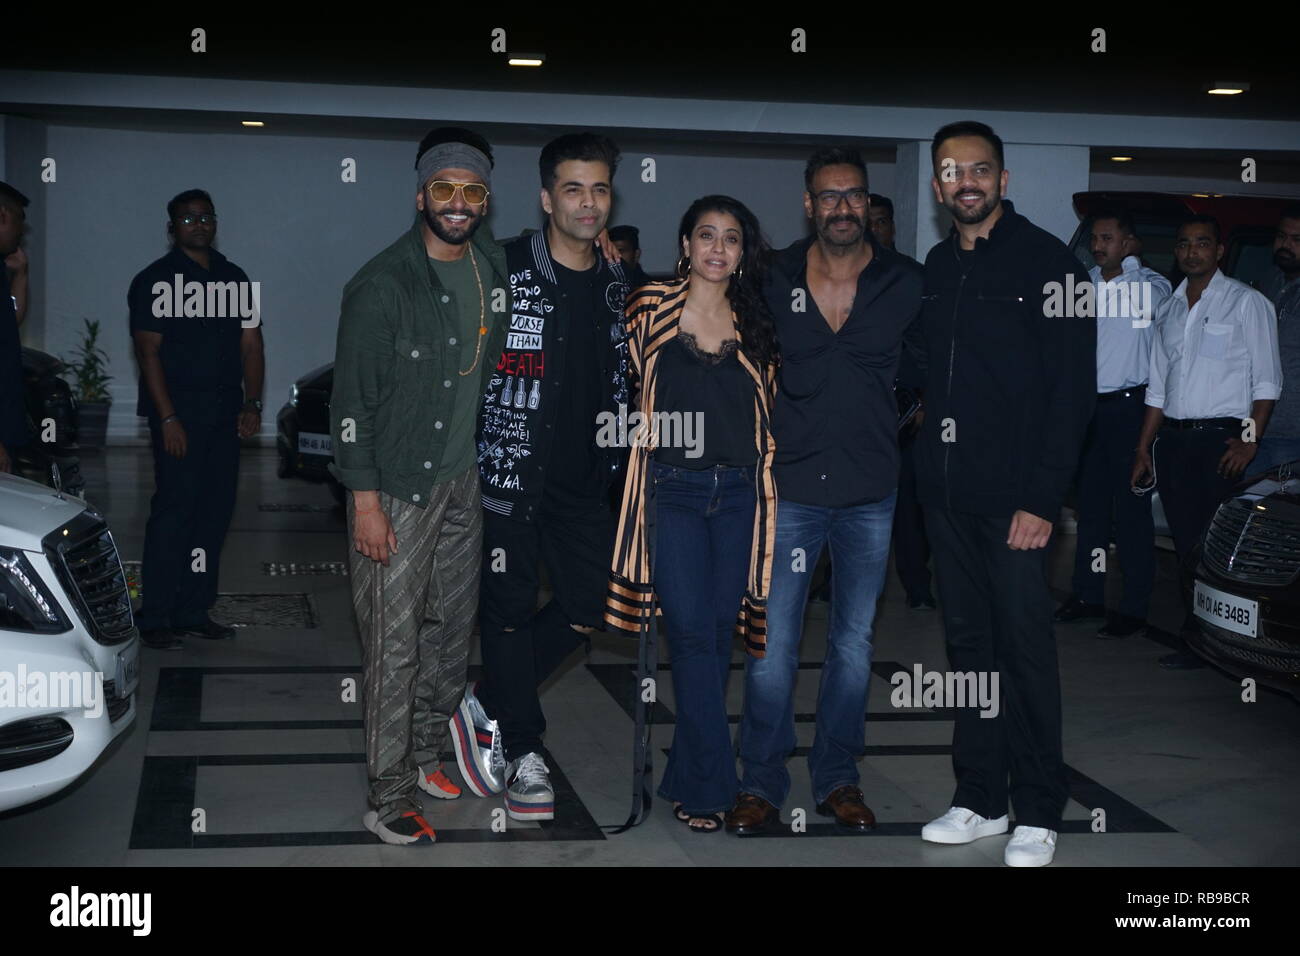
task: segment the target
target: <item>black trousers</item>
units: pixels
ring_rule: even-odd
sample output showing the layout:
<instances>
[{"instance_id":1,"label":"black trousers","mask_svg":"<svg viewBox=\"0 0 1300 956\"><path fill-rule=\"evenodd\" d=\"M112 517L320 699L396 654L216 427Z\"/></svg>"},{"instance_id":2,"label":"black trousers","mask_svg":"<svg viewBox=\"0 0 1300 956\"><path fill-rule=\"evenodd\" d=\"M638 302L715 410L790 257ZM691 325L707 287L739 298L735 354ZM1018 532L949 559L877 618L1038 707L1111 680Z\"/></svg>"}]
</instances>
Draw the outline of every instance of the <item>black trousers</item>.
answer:
<instances>
[{"instance_id":1,"label":"black trousers","mask_svg":"<svg viewBox=\"0 0 1300 956\"><path fill-rule=\"evenodd\" d=\"M533 522L518 521L484 511L483 566L480 593L480 628L483 674L476 695L490 718L500 722L505 759L514 760L530 752L541 752L546 722L537 690L576 648L590 643L588 637L570 625L601 628L616 526L607 501L601 499L586 506L549 510L545 501ZM537 610L540 568L544 563L553 593L552 600Z\"/></svg>"},{"instance_id":2,"label":"black trousers","mask_svg":"<svg viewBox=\"0 0 1300 956\"><path fill-rule=\"evenodd\" d=\"M1046 570L1047 548L1014 551L1006 544L1011 518L978 516L927 506L924 517L934 550L937 581L951 668L958 673L997 674L1001 704L995 717L984 717L976 706L956 708L952 758L957 787L951 804L993 819L1006 813L1009 796L1018 825L1058 830L1068 792L1062 753L1062 722L1058 664Z\"/></svg>"},{"instance_id":3,"label":"black trousers","mask_svg":"<svg viewBox=\"0 0 1300 956\"><path fill-rule=\"evenodd\" d=\"M900 472L893 528L893 545L896 571L909 600L919 600L931 597L930 548L925 529L922 507L917 496L915 460L913 450L916 442L915 435L900 436Z\"/></svg>"},{"instance_id":4,"label":"black trousers","mask_svg":"<svg viewBox=\"0 0 1300 956\"><path fill-rule=\"evenodd\" d=\"M1217 470L1218 461L1227 450L1226 441L1238 433L1225 428L1181 430L1162 427L1154 443L1153 454L1158 488L1182 573L1190 573L1197 545L1219 504L1236 483L1236 479L1221 477ZM1190 593L1184 592L1183 597L1185 616L1184 629L1192 623Z\"/></svg>"},{"instance_id":5,"label":"black trousers","mask_svg":"<svg viewBox=\"0 0 1300 956\"><path fill-rule=\"evenodd\" d=\"M1149 495L1135 495L1131 489L1132 466L1145 412L1144 391L1136 391L1132 395L1099 400L1087 433L1078 474L1078 527L1072 592L1086 603L1104 604L1106 567L1094 572L1094 550L1103 549L1105 563L1109 563L1109 543L1116 541L1124 591L1118 609L1123 614L1145 620L1155 575L1154 529Z\"/></svg>"},{"instance_id":6,"label":"black trousers","mask_svg":"<svg viewBox=\"0 0 1300 956\"><path fill-rule=\"evenodd\" d=\"M161 427L155 418L149 420L154 463L155 490L146 527L142 569L143 605L135 620L140 630L203 624L217 597L221 553L235 505L240 448L236 415L213 422L182 418L188 446L184 458L177 458L165 452ZM202 563L194 556L194 549L203 549Z\"/></svg>"}]
</instances>

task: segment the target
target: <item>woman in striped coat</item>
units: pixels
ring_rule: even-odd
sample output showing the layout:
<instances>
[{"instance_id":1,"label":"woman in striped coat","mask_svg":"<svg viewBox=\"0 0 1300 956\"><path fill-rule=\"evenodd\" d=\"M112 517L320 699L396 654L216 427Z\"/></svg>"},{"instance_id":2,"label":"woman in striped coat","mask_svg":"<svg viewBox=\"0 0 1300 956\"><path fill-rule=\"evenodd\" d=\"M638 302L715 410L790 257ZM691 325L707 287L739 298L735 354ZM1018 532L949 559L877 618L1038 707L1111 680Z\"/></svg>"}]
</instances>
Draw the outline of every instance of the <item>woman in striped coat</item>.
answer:
<instances>
[{"instance_id":1,"label":"woman in striped coat","mask_svg":"<svg viewBox=\"0 0 1300 956\"><path fill-rule=\"evenodd\" d=\"M637 409L626 422L632 446L614 554L606 619L611 626L640 633L657 603L671 656L677 720L674 741L658 793L675 804L676 816L695 832L717 832L739 789L725 700L734 637L741 637L749 653L762 656L777 498L770 468L773 451L770 422L777 350L772 320L760 290L767 248L754 215L735 198L708 195L692 204L681 221L678 281L640 287L627 306L627 327ZM648 516L653 518L654 542L647 541Z\"/></svg>"}]
</instances>

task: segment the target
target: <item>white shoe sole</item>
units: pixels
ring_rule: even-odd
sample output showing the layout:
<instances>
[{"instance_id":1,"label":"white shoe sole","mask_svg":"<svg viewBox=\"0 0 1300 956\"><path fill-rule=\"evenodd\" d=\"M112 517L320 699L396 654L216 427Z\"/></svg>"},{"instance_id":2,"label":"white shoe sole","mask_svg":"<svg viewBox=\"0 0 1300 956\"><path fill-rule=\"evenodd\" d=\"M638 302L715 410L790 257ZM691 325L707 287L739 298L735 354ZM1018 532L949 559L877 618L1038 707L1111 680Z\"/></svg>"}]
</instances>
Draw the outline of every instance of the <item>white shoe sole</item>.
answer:
<instances>
[{"instance_id":1,"label":"white shoe sole","mask_svg":"<svg viewBox=\"0 0 1300 956\"><path fill-rule=\"evenodd\" d=\"M378 818L378 812L369 810L363 817L363 823L368 830L380 838L384 843L392 845L408 845L421 841L423 837L407 836L395 833L380 824Z\"/></svg>"},{"instance_id":2,"label":"white shoe sole","mask_svg":"<svg viewBox=\"0 0 1300 956\"><path fill-rule=\"evenodd\" d=\"M507 814L511 819L522 822L532 822L554 819L554 796L534 802L522 801L507 795L505 802Z\"/></svg>"},{"instance_id":3,"label":"white shoe sole","mask_svg":"<svg viewBox=\"0 0 1300 956\"><path fill-rule=\"evenodd\" d=\"M1051 854L1044 856L1026 857L1020 856L1014 862L1012 857L1004 853L1004 862L1007 866L1027 868L1045 866L1051 864L1054 858L1054 848Z\"/></svg>"},{"instance_id":4,"label":"white shoe sole","mask_svg":"<svg viewBox=\"0 0 1300 956\"><path fill-rule=\"evenodd\" d=\"M961 845L970 843L982 838L1005 834L1008 829L1008 818L1004 816L993 820L989 820L967 831L959 831L943 829L932 830L928 824L922 830L922 839L928 842L949 845Z\"/></svg>"}]
</instances>

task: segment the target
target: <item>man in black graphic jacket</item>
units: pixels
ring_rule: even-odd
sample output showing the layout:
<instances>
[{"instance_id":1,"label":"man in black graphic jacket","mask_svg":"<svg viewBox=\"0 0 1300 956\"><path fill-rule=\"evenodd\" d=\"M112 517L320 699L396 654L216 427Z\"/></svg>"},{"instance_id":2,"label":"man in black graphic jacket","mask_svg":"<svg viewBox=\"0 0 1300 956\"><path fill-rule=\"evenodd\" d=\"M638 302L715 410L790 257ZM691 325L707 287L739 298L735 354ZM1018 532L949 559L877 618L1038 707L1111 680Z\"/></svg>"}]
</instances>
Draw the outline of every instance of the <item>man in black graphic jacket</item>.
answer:
<instances>
[{"instance_id":1,"label":"man in black graphic jacket","mask_svg":"<svg viewBox=\"0 0 1300 956\"><path fill-rule=\"evenodd\" d=\"M541 740L546 724L536 689L593 630L601 627L615 525L608 493L622 450L597 446L601 413L617 413L627 402L627 353L622 313L628 288L621 262L607 262L595 243L609 216L618 150L606 137L584 133L563 136L544 147L540 158L541 203L548 217L545 229L507 244L506 251L513 298L509 332L481 408L478 446L485 523L479 612L484 678L468 690L453 720L453 739L462 773L474 794L487 797L506 789L506 812L516 820L552 820L554 799ZM538 611L539 565L545 565L553 599Z\"/></svg>"}]
</instances>

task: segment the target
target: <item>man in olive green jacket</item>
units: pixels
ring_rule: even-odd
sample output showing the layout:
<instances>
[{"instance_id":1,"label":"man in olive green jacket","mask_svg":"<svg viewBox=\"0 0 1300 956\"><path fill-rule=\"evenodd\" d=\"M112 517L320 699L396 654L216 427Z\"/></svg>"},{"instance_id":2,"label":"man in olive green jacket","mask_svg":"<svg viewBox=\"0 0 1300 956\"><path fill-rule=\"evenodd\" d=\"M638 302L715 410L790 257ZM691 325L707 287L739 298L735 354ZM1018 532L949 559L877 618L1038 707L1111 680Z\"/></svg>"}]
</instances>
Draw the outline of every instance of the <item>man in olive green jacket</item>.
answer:
<instances>
[{"instance_id":1,"label":"man in olive green jacket","mask_svg":"<svg viewBox=\"0 0 1300 956\"><path fill-rule=\"evenodd\" d=\"M428 133L417 152L417 219L411 230L366 264L345 287L338 333L331 411L335 477L347 488L352 594L363 645L363 696L370 808L362 822L384 842L404 845L436 838L423 816L417 788L440 800L458 797L461 790L443 773L437 757L446 745L448 719L464 691L471 631L478 598L482 524L475 437L477 410L505 341L510 287L504 254L485 225L492 159L489 143L470 130L443 127Z\"/></svg>"}]
</instances>

